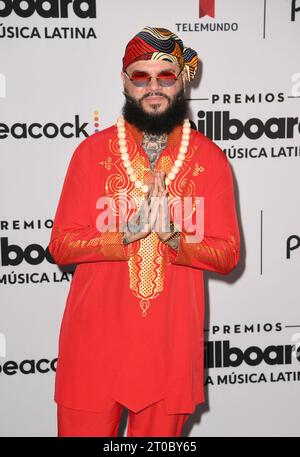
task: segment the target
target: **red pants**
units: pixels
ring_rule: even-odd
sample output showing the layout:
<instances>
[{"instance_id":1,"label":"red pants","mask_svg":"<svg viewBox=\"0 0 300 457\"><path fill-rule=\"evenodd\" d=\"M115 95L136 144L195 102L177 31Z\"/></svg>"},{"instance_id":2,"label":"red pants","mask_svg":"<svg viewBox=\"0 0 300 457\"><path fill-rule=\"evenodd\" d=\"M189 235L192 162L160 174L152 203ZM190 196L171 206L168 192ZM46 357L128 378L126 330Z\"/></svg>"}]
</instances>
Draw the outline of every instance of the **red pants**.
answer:
<instances>
[{"instance_id":1,"label":"red pants","mask_svg":"<svg viewBox=\"0 0 300 457\"><path fill-rule=\"evenodd\" d=\"M57 409L58 437L117 437L118 430L123 408L123 406L116 401L112 407L103 412L93 412L71 409L58 405ZM127 437L177 437L181 436L182 429L185 422L190 414L166 414L165 410L164 399L149 406L137 413L128 410Z\"/></svg>"}]
</instances>

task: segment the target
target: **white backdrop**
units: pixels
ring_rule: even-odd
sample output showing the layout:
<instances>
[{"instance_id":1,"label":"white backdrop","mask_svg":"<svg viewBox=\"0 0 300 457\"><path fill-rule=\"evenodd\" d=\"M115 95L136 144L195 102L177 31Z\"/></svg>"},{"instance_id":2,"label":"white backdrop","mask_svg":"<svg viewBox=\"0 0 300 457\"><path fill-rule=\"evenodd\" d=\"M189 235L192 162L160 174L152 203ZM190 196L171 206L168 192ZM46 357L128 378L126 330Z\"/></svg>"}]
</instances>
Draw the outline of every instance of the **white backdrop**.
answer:
<instances>
[{"instance_id":1,"label":"white backdrop","mask_svg":"<svg viewBox=\"0 0 300 457\"><path fill-rule=\"evenodd\" d=\"M12 1L0 1L0 66L1 230L0 387L0 436L56 436L56 405L53 399L59 328L72 275L59 269L44 252L49 242L51 226L68 163L75 148L85 137L116 122L124 100L120 75L122 58L127 42L146 25L167 28L178 34L185 44L199 52L201 67L188 95L190 99L190 118L200 130L212 137L230 158L236 186L236 199L242 238L242 257L238 268L227 277L206 274L206 331L208 368L205 373L206 403L197 409L184 432L189 436L298 436L300 363L300 317L299 304L300 226L298 181L300 157L300 124L299 113L300 91L300 0L210 0L215 9L213 17L199 14L199 0L103 1L77 2L70 2L67 14L46 10L61 2L32 1L14 2L21 7L11 10ZM79 17L89 4L90 17ZM95 125L95 111L99 111L99 126ZM211 360L212 346L216 357Z\"/></svg>"}]
</instances>

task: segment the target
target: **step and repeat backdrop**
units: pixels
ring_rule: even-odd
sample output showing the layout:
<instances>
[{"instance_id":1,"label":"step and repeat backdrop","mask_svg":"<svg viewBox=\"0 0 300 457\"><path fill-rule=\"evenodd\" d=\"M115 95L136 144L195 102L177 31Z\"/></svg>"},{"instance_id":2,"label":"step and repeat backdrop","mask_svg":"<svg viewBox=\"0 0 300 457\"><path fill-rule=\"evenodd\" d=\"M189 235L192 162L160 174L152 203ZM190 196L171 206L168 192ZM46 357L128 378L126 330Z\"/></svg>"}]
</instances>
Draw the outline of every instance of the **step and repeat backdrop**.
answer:
<instances>
[{"instance_id":1,"label":"step and repeat backdrop","mask_svg":"<svg viewBox=\"0 0 300 457\"><path fill-rule=\"evenodd\" d=\"M73 272L70 268L60 269L53 261L47 250L52 224L68 163L77 145L88 136L115 123L124 102L120 73L124 50L128 41L145 26L164 27L178 34L185 44L197 51L201 61L199 70L187 93L193 126L216 142L230 160L234 177L237 208L241 231L242 253L238 268L227 277L206 273L205 379L206 402L197 408L185 432L189 436L299 436L300 378L300 307L299 278L300 256L300 209L299 186L300 164L300 53L300 0L160 0L20 1L0 0L0 99L1 203L0 224L1 286L0 331L0 436L56 436L56 405L53 397L60 325Z\"/></svg>"}]
</instances>

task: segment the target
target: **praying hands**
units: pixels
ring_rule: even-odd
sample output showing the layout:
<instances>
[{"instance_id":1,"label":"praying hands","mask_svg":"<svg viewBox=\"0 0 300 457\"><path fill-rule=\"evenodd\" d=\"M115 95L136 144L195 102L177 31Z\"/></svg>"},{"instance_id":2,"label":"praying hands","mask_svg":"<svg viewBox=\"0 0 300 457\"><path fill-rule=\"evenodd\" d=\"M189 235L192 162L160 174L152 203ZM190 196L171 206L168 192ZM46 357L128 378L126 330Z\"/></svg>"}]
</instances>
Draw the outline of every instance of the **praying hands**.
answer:
<instances>
[{"instance_id":1,"label":"praying hands","mask_svg":"<svg viewBox=\"0 0 300 457\"><path fill-rule=\"evenodd\" d=\"M165 172L154 171L153 174L153 181L147 194L145 194L145 199L139 211L133 215L127 223L127 230L125 230L123 239L126 244L138 240L147 236L152 231L156 232L161 241L166 241L173 233L170 229L170 223L167 192L164 181L165 177Z\"/></svg>"}]
</instances>

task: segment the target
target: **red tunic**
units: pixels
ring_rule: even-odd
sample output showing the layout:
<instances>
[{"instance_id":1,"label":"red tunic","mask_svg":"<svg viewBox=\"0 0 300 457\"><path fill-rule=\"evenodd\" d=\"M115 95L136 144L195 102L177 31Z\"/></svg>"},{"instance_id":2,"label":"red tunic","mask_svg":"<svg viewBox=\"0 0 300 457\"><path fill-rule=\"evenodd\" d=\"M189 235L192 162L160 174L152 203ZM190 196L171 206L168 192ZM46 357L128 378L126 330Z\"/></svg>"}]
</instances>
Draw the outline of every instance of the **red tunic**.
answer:
<instances>
[{"instance_id":1,"label":"red tunic","mask_svg":"<svg viewBox=\"0 0 300 457\"><path fill-rule=\"evenodd\" d=\"M240 239L235 207L232 175L227 157L219 147L201 133L191 129L189 150L179 172L168 187L169 197L204 196L204 238L198 242L189 243L183 229L178 252L159 239L155 232L124 247L120 231L98 231L96 224L100 211L95 205L100 196L112 197L116 218L120 217L120 194L143 201L142 191L134 186L126 173L118 146L117 129L115 125L87 137L75 150L68 168L55 217L48 250L58 265L77 264L70 288L60 330L58 359L55 386L55 401L69 408L101 412L116 400L132 411L137 412L156 401L164 399L167 413L193 413L197 404L204 402L204 303L203 270L209 270L225 275L235 268L239 259ZM138 177L143 181L150 168L149 160L141 145L142 133L126 122L126 133L130 159ZM182 127L176 127L169 136L167 146L156 161L155 170L171 171L180 147Z\"/></svg>"}]
</instances>

